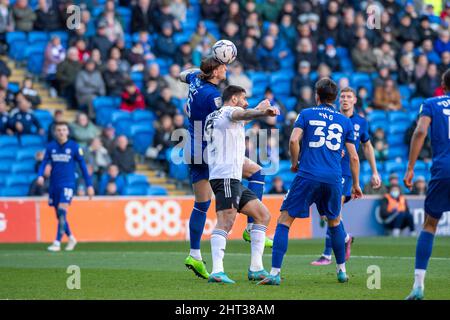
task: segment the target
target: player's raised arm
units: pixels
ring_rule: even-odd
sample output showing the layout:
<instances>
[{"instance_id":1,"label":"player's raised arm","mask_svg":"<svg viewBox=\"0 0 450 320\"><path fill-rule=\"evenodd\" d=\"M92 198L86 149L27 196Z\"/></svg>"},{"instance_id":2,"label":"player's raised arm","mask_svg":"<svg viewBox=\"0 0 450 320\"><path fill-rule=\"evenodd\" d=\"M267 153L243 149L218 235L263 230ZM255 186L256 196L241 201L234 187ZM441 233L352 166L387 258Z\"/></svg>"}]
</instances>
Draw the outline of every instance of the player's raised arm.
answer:
<instances>
[{"instance_id":1,"label":"player's raised arm","mask_svg":"<svg viewBox=\"0 0 450 320\"><path fill-rule=\"evenodd\" d=\"M185 83L188 83L187 78L188 75L195 72L200 72L200 69L196 68L192 68L187 70L186 70L180 73L179 78L179 80Z\"/></svg>"},{"instance_id":2,"label":"player's raised arm","mask_svg":"<svg viewBox=\"0 0 450 320\"><path fill-rule=\"evenodd\" d=\"M424 143L426 137L428 132L428 129L431 123L431 117L425 115L420 117L416 128L413 134L411 141L410 148L409 159L406 172L404 178L404 182L405 186L411 190L413 185L412 180L414 176L414 167Z\"/></svg>"},{"instance_id":3,"label":"player's raised arm","mask_svg":"<svg viewBox=\"0 0 450 320\"><path fill-rule=\"evenodd\" d=\"M355 198L360 198L362 197L362 193L359 182L359 177L360 167L359 158L354 144L350 142L346 142L346 144L345 145L349 154L350 163L350 167L352 176L353 183L352 190L352 197Z\"/></svg>"},{"instance_id":4,"label":"player's raised arm","mask_svg":"<svg viewBox=\"0 0 450 320\"><path fill-rule=\"evenodd\" d=\"M75 158L75 159L78 163L82 172L82 174L87 186L87 193L90 199L94 196L95 193L94 190L91 176L89 174L83 155L83 151L81 147L77 146L77 150L74 150Z\"/></svg>"},{"instance_id":5,"label":"player's raised arm","mask_svg":"<svg viewBox=\"0 0 450 320\"><path fill-rule=\"evenodd\" d=\"M252 109L238 109L233 112L231 118L236 121L247 121L265 117L268 116L274 117L280 114L278 108L271 107L269 101L265 100L259 104L256 108Z\"/></svg>"}]
</instances>

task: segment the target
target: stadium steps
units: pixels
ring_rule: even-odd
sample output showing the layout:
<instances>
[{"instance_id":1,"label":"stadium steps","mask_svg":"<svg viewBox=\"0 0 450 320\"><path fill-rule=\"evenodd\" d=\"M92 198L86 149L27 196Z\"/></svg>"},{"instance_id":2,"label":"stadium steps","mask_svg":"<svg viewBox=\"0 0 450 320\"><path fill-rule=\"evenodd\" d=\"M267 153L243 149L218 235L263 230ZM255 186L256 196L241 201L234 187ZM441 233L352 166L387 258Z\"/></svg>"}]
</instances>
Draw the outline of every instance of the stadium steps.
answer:
<instances>
[{"instance_id":1,"label":"stadium steps","mask_svg":"<svg viewBox=\"0 0 450 320\"><path fill-rule=\"evenodd\" d=\"M138 164L137 167L137 172L135 173L141 174L146 176L149 183L154 186L158 186L162 187L166 189L169 195L174 196L179 196L188 194L183 190L180 190L176 184L171 182L165 177L159 177L157 176L157 172L155 170L151 170L144 164Z\"/></svg>"}]
</instances>

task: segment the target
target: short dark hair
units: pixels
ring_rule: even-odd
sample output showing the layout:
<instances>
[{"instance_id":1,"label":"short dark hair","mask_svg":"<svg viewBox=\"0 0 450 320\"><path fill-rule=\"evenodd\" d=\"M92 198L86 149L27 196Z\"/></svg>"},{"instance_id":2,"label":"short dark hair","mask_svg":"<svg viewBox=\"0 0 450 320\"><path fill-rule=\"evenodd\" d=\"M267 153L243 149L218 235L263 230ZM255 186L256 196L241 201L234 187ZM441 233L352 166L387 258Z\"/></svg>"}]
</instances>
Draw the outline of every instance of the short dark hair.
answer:
<instances>
[{"instance_id":1,"label":"short dark hair","mask_svg":"<svg viewBox=\"0 0 450 320\"><path fill-rule=\"evenodd\" d=\"M329 78L323 78L318 81L315 86L315 90L320 100L320 102L325 103L331 103L335 102L338 93L338 89L337 85L334 81Z\"/></svg>"},{"instance_id":2,"label":"short dark hair","mask_svg":"<svg viewBox=\"0 0 450 320\"><path fill-rule=\"evenodd\" d=\"M59 121L61 122L56 122L54 126L54 128L58 127L59 126L67 126L65 127L69 128L69 124L65 121Z\"/></svg>"},{"instance_id":3,"label":"short dark hair","mask_svg":"<svg viewBox=\"0 0 450 320\"><path fill-rule=\"evenodd\" d=\"M223 64L214 58L215 57L210 56L202 60L200 67L201 73L198 77L203 80L208 80L212 78L213 76L213 71Z\"/></svg>"},{"instance_id":4,"label":"short dark hair","mask_svg":"<svg viewBox=\"0 0 450 320\"><path fill-rule=\"evenodd\" d=\"M228 101L234 96L239 94L246 93L246 90L243 88L239 86L233 85L229 85L231 86L226 87L222 95L222 101L224 102Z\"/></svg>"},{"instance_id":5,"label":"short dark hair","mask_svg":"<svg viewBox=\"0 0 450 320\"><path fill-rule=\"evenodd\" d=\"M444 72L444 73L442 77L442 83L444 87L447 92L450 92L450 68Z\"/></svg>"}]
</instances>

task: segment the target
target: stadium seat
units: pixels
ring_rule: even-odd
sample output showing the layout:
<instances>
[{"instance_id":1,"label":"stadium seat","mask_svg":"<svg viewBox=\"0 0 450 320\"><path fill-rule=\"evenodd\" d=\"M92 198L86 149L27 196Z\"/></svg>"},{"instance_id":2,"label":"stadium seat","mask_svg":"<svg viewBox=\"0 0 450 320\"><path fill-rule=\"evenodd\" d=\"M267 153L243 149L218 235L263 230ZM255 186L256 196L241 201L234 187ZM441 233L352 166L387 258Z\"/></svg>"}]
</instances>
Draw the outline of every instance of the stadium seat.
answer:
<instances>
[{"instance_id":1,"label":"stadium seat","mask_svg":"<svg viewBox=\"0 0 450 320\"><path fill-rule=\"evenodd\" d=\"M36 177L36 175L24 174L12 174L12 175L7 176L5 185L8 187L29 187L31 183Z\"/></svg>"},{"instance_id":2,"label":"stadium seat","mask_svg":"<svg viewBox=\"0 0 450 320\"><path fill-rule=\"evenodd\" d=\"M6 147L18 147L19 144L16 136L2 135L0 135L0 152Z\"/></svg>"},{"instance_id":3,"label":"stadium seat","mask_svg":"<svg viewBox=\"0 0 450 320\"><path fill-rule=\"evenodd\" d=\"M63 43L67 43L69 39L69 35L68 32L64 31L54 31L49 33L49 38L50 38L54 36L58 36L60 39L62 44Z\"/></svg>"},{"instance_id":4,"label":"stadium seat","mask_svg":"<svg viewBox=\"0 0 450 320\"><path fill-rule=\"evenodd\" d=\"M148 187L140 186L126 186L124 189L124 195L129 196L135 196L146 195Z\"/></svg>"},{"instance_id":5,"label":"stadium seat","mask_svg":"<svg viewBox=\"0 0 450 320\"><path fill-rule=\"evenodd\" d=\"M276 96L290 96L291 92L291 79L289 76L278 73L277 74L273 74L270 78L270 85L273 91Z\"/></svg>"},{"instance_id":6,"label":"stadium seat","mask_svg":"<svg viewBox=\"0 0 450 320\"><path fill-rule=\"evenodd\" d=\"M6 197L16 197L27 196L29 190L29 186L11 186L1 190L1 194L0 195Z\"/></svg>"},{"instance_id":7,"label":"stadium seat","mask_svg":"<svg viewBox=\"0 0 450 320\"><path fill-rule=\"evenodd\" d=\"M14 163L11 168L11 172L14 174L31 174L35 173L35 161L34 159L32 160L26 160Z\"/></svg>"},{"instance_id":8,"label":"stadium seat","mask_svg":"<svg viewBox=\"0 0 450 320\"><path fill-rule=\"evenodd\" d=\"M409 123L401 122L399 123L391 123L389 127L389 134L404 134L408 128L409 127Z\"/></svg>"},{"instance_id":9,"label":"stadium seat","mask_svg":"<svg viewBox=\"0 0 450 320\"><path fill-rule=\"evenodd\" d=\"M113 111L111 118L112 123L115 125L120 122L128 120L131 120L131 113L126 111L116 110L118 111Z\"/></svg>"},{"instance_id":10,"label":"stadium seat","mask_svg":"<svg viewBox=\"0 0 450 320\"><path fill-rule=\"evenodd\" d=\"M102 97L96 97L93 101L93 106L95 110L96 111L102 108L112 108L116 109L119 108L120 104L120 97L104 96L100 96Z\"/></svg>"},{"instance_id":11,"label":"stadium seat","mask_svg":"<svg viewBox=\"0 0 450 320\"><path fill-rule=\"evenodd\" d=\"M386 112L381 110L373 110L372 112L368 113L367 118L368 121L370 122L381 121L385 121L387 117Z\"/></svg>"},{"instance_id":12,"label":"stadium seat","mask_svg":"<svg viewBox=\"0 0 450 320\"><path fill-rule=\"evenodd\" d=\"M403 145L404 146L401 145L397 146L390 146L388 150L388 158L391 159L395 159L399 158L406 159L408 154L408 147Z\"/></svg>"},{"instance_id":13,"label":"stadium seat","mask_svg":"<svg viewBox=\"0 0 450 320\"><path fill-rule=\"evenodd\" d=\"M410 122L410 118L407 112L399 111L392 111L387 114L388 116L388 121L392 124L405 123L409 124Z\"/></svg>"},{"instance_id":14,"label":"stadium seat","mask_svg":"<svg viewBox=\"0 0 450 320\"><path fill-rule=\"evenodd\" d=\"M15 82L9 82L8 85L7 89L11 91L15 94L19 92L20 91L20 87L19 83Z\"/></svg>"},{"instance_id":15,"label":"stadium seat","mask_svg":"<svg viewBox=\"0 0 450 320\"><path fill-rule=\"evenodd\" d=\"M297 103L297 98L292 96L290 97L281 97L281 99L280 99L285 106L288 111L292 111L294 110Z\"/></svg>"},{"instance_id":16,"label":"stadium seat","mask_svg":"<svg viewBox=\"0 0 450 320\"><path fill-rule=\"evenodd\" d=\"M385 163L385 170L388 174L389 173L400 171L404 171L406 167L406 166L405 162L393 160L387 160Z\"/></svg>"},{"instance_id":17,"label":"stadium seat","mask_svg":"<svg viewBox=\"0 0 450 320\"><path fill-rule=\"evenodd\" d=\"M43 54L39 51L34 51L36 52L32 52L28 58L27 65L27 70L33 74L35 75L39 75L42 73L44 61L45 59Z\"/></svg>"},{"instance_id":18,"label":"stadium seat","mask_svg":"<svg viewBox=\"0 0 450 320\"><path fill-rule=\"evenodd\" d=\"M27 40L15 40L9 44L9 56L13 59L19 61L21 61L25 59L26 49L28 45L28 44Z\"/></svg>"},{"instance_id":19,"label":"stadium seat","mask_svg":"<svg viewBox=\"0 0 450 320\"><path fill-rule=\"evenodd\" d=\"M132 120L136 123L141 122L146 122L149 124L151 124L156 118L155 114L153 112L146 110L136 110L132 112L131 115Z\"/></svg>"},{"instance_id":20,"label":"stadium seat","mask_svg":"<svg viewBox=\"0 0 450 320\"><path fill-rule=\"evenodd\" d=\"M25 147L32 147L30 146L37 147L42 147L44 143L43 137L42 137L38 135L21 135L19 139L22 146Z\"/></svg>"},{"instance_id":21,"label":"stadium seat","mask_svg":"<svg viewBox=\"0 0 450 320\"><path fill-rule=\"evenodd\" d=\"M422 103L423 103L426 98L422 97L416 97L411 99L410 109L415 111L419 110Z\"/></svg>"},{"instance_id":22,"label":"stadium seat","mask_svg":"<svg viewBox=\"0 0 450 320\"><path fill-rule=\"evenodd\" d=\"M21 41L25 41L27 40L27 36L25 32L19 31L15 31L11 32L6 32L6 42L11 45L14 42L19 40Z\"/></svg>"},{"instance_id":23,"label":"stadium seat","mask_svg":"<svg viewBox=\"0 0 450 320\"><path fill-rule=\"evenodd\" d=\"M144 186L148 187L149 184L146 176L144 175L132 173L133 174L127 174L126 176L126 180L127 186L140 186L144 185Z\"/></svg>"},{"instance_id":24,"label":"stadium seat","mask_svg":"<svg viewBox=\"0 0 450 320\"><path fill-rule=\"evenodd\" d=\"M390 147L395 146L403 146L404 144L404 133L399 133L395 134L391 133L392 134L387 134L387 141Z\"/></svg>"},{"instance_id":25,"label":"stadium seat","mask_svg":"<svg viewBox=\"0 0 450 320\"><path fill-rule=\"evenodd\" d=\"M146 125L147 126L138 125L133 125L130 130L130 134L133 133L131 136L132 137L133 145L134 150L140 154L145 154L149 146L153 145L154 131L153 127Z\"/></svg>"},{"instance_id":26,"label":"stadium seat","mask_svg":"<svg viewBox=\"0 0 450 320\"><path fill-rule=\"evenodd\" d=\"M29 44L32 44L38 42L46 42L49 40L49 36L47 32L39 31L32 31L28 33L28 40Z\"/></svg>"},{"instance_id":27,"label":"stadium seat","mask_svg":"<svg viewBox=\"0 0 450 320\"><path fill-rule=\"evenodd\" d=\"M291 165L290 160L281 160L279 163L279 167L278 172L286 172L290 171Z\"/></svg>"},{"instance_id":28,"label":"stadium seat","mask_svg":"<svg viewBox=\"0 0 450 320\"><path fill-rule=\"evenodd\" d=\"M19 161L34 160L35 158L36 153L39 151L43 151L43 148L30 148L26 147L28 148L23 148L19 149L15 155L16 160Z\"/></svg>"},{"instance_id":29,"label":"stadium seat","mask_svg":"<svg viewBox=\"0 0 450 320\"><path fill-rule=\"evenodd\" d=\"M147 188L147 195L159 196L163 196L168 195L167 189L163 188L165 187L157 186L151 186Z\"/></svg>"},{"instance_id":30,"label":"stadium seat","mask_svg":"<svg viewBox=\"0 0 450 320\"><path fill-rule=\"evenodd\" d=\"M407 100L409 100L412 94L412 90L410 89L408 85L400 85L398 88L400 92L401 98Z\"/></svg>"}]
</instances>

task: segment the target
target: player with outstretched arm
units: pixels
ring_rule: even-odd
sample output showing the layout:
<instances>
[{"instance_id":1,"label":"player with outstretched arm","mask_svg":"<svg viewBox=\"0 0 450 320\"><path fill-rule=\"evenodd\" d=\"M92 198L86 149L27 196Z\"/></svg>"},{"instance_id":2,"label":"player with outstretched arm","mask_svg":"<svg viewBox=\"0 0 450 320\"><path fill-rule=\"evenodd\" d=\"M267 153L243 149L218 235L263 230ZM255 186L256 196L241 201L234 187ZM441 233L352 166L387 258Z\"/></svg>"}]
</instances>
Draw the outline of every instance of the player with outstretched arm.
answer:
<instances>
[{"instance_id":1,"label":"player with outstretched arm","mask_svg":"<svg viewBox=\"0 0 450 320\"><path fill-rule=\"evenodd\" d=\"M214 283L235 283L224 273L223 260L225 253L227 237L232 228L238 212L252 217L254 221L250 234L252 239L251 244L251 262L248 272L248 280L262 280L269 274L264 269L262 259L267 227L270 221L270 214L268 210L253 192L241 184L242 173L245 157L245 122L269 116L274 117L279 114L279 110L270 106L270 102L266 99L254 109L247 109L248 105L245 89L238 86L228 86L223 93L224 106L210 114L206 119L204 131L207 144L207 158L210 183L216 199L216 207L217 223L211 237L211 250L213 261L213 269L208 281Z\"/></svg>"},{"instance_id":2,"label":"player with outstretched arm","mask_svg":"<svg viewBox=\"0 0 450 320\"><path fill-rule=\"evenodd\" d=\"M206 215L211 202L212 192L209 180L208 166L204 161L203 156L206 145L203 135L204 124L207 116L222 106L222 99L218 85L226 79L227 66L212 57L208 57L202 61L200 69L191 69L181 72L180 77L181 81L189 84L189 95L185 110L189 120L191 162L189 166L195 201L189 222L190 250L189 256L185 260L186 267L190 269L198 276L205 279L209 278L200 250L200 243L206 220ZM244 163L242 176L249 180L249 187L261 201L264 189L264 176L261 172L261 167L246 157ZM252 222L250 218L244 235L250 240L248 234L252 228ZM266 238L266 247L272 247L272 240Z\"/></svg>"},{"instance_id":3,"label":"player with outstretched arm","mask_svg":"<svg viewBox=\"0 0 450 320\"><path fill-rule=\"evenodd\" d=\"M340 221L342 189L342 174L341 163L344 144L349 154L353 182L352 189L352 197L357 198L363 197L359 182L359 161L354 142L353 126L350 120L335 109L333 103L336 99L338 92L337 84L327 77L316 82L315 95L318 106L303 110L299 115L294 125L290 140L291 170L297 174L281 206L281 212L276 229L272 257L272 268L269 276L257 284L264 285L281 285L281 267L284 256L287 251L289 229L295 218L309 218L310 206L315 203L320 214L326 216L330 232L331 244L335 255L337 267L337 278L339 282L347 282L345 263L345 240L346 234Z\"/></svg>"},{"instance_id":4,"label":"player with outstretched arm","mask_svg":"<svg viewBox=\"0 0 450 320\"><path fill-rule=\"evenodd\" d=\"M371 183L374 189L380 188L381 184L381 180L377 170L375 157L373 147L370 141L369 131L367 120L356 113L354 107L357 101L356 93L351 87L346 87L341 90L339 97L340 110L342 114L351 120L353 126L355 137L355 147L357 151L361 142L363 150L366 159L368 159L372 172ZM342 169L342 186L343 186L341 206L351 200L351 196L352 178L351 174L349 153L345 152L344 156L341 163ZM332 252L331 237L329 229L327 227L327 231L324 251L320 257L311 263L313 265L318 266L331 264L331 256ZM346 232L346 236L345 240L346 246L346 252L345 259L347 262L351 254L351 247L354 240L353 236ZM341 222L343 229L344 227L342 217L341 218Z\"/></svg>"},{"instance_id":5,"label":"player with outstretched arm","mask_svg":"<svg viewBox=\"0 0 450 320\"><path fill-rule=\"evenodd\" d=\"M44 170L47 165L51 166L49 193L49 205L55 208L57 218L58 222L56 239L48 249L50 251L56 252L61 250L61 241L64 234L68 236L69 240L65 250L72 251L75 247L77 242L70 229L67 219L67 211L72 199L76 185L76 179L75 175L77 162L80 166L82 174L87 186L87 193L90 199L94 196L94 189L92 185L92 181L83 158L83 151L75 141L69 139L69 128L67 123L63 122L55 123L54 129L56 140L50 142L46 148L44 158L39 168L37 184L44 185Z\"/></svg>"},{"instance_id":6,"label":"player with outstretched arm","mask_svg":"<svg viewBox=\"0 0 450 320\"><path fill-rule=\"evenodd\" d=\"M445 95L425 100L420 109L419 113L420 117L418 123L411 140L409 159L404 180L405 186L412 190L414 173L414 167L430 128L430 135L433 154L433 164L431 168L431 179L429 183L424 205L425 213L425 219L422 230L417 241L414 280L413 290L406 299L409 300L422 300L424 297L424 285L425 275L432 252L434 239L438 223L444 212L450 211L450 97L448 94L450 91L450 68L443 75L441 84L445 91Z\"/></svg>"}]
</instances>

